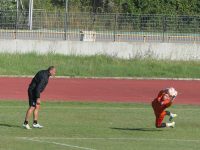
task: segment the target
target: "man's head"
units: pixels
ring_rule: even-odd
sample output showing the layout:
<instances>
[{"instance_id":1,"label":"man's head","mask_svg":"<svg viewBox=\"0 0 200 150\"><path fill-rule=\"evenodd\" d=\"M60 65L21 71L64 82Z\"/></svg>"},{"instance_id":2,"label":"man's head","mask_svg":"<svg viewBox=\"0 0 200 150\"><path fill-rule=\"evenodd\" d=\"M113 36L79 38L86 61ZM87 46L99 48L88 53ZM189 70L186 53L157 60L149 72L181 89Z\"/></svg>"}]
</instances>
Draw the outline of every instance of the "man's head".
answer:
<instances>
[{"instance_id":1,"label":"man's head","mask_svg":"<svg viewBox=\"0 0 200 150\"><path fill-rule=\"evenodd\" d=\"M56 72L56 68L54 66L50 66L47 70L48 70L51 76L55 76Z\"/></svg>"}]
</instances>

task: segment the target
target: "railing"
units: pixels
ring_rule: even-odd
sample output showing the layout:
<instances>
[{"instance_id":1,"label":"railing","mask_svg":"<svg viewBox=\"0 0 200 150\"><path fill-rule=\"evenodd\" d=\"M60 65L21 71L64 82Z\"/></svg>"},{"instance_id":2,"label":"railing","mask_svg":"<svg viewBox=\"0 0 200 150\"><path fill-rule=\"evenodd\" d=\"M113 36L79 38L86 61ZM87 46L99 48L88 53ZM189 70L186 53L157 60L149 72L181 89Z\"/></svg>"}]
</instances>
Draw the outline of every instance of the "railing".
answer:
<instances>
[{"instance_id":1,"label":"railing","mask_svg":"<svg viewBox=\"0 0 200 150\"><path fill-rule=\"evenodd\" d=\"M81 37L86 36L83 34L92 34L89 38L93 37L95 39L93 41L122 41L132 42L136 41L141 42L200 42L200 16L179 16L157 15L144 15L122 14L104 14L82 13L70 13L66 14L62 12L56 12L34 11L33 15L32 26L32 30L30 30L29 17L28 12L3 11L0 11L0 39L24 39L47 40L81 40Z\"/></svg>"}]
</instances>

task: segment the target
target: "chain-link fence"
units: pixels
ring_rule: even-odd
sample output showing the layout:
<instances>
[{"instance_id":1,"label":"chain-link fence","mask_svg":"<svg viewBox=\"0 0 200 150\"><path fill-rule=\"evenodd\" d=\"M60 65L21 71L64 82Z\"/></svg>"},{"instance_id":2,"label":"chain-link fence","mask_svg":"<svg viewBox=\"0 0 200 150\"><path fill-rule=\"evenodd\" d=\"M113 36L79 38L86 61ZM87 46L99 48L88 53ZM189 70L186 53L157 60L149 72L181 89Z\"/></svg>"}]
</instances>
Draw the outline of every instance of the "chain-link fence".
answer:
<instances>
[{"instance_id":1,"label":"chain-link fence","mask_svg":"<svg viewBox=\"0 0 200 150\"><path fill-rule=\"evenodd\" d=\"M66 14L62 12L56 12L36 11L36 9L33 13L31 28L30 27L30 20L29 13L24 11L23 12L9 11L0 11L0 39L24 39L47 40L84 40L85 37L92 39L95 41L125 41L130 42L134 41L151 42L200 42L200 16L179 16L157 15L144 15L122 14L105 14L83 13L70 13Z\"/></svg>"}]
</instances>

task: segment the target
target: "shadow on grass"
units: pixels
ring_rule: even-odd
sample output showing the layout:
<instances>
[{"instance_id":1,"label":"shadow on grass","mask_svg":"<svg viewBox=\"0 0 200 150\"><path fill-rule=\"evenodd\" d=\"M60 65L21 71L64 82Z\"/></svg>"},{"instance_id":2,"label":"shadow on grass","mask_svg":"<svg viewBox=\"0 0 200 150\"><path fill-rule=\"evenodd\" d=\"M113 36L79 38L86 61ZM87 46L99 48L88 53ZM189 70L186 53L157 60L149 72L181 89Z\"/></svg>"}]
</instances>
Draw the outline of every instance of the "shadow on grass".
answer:
<instances>
[{"instance_id":1,"label":"shadow on grass","mask_svg":"<svg viewBox=\"0 0 200 150\"><path fill-rule=\"evenodd\" d=\"M22 128L22 126L16 125L7 124L3 123L0 123L0 127L4 127L15 128Z\"/></svg>"},{"instance_id":2,"label":"shadow on grass","mask_svg":"<svg viewBox=\"0 0 200 150\"><path fill-rule=\"evenodd\" d=\"M141 131L150 132L154 132L155 130L155 132L159 131L163 131L164 130L153 128L121 128L111 127L111 129L118 130L132 131Z\"/></svg>"}]
</instances>

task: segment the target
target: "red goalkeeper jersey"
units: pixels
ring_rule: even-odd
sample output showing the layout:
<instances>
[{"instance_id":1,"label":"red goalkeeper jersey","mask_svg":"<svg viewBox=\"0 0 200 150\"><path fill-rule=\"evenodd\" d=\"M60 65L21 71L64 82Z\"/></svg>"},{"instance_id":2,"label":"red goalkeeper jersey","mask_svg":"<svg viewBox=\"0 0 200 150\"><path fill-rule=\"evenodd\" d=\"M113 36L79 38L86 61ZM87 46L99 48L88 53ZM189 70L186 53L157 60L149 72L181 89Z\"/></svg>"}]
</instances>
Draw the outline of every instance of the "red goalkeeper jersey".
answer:
<instances>
[{"instance_id":1,"label":"red goalkeeper jersey","mask_svg":"<svg viewBox=\"0 0 200 150\"><path fill-rule=\"evenodd\" d=\"M166 90L161 90L156 98L153 100L152 105L155 111L159 113L161 112L168 107L171 106L172 102L171 99Z\"/></svg>"}]
</instances>

